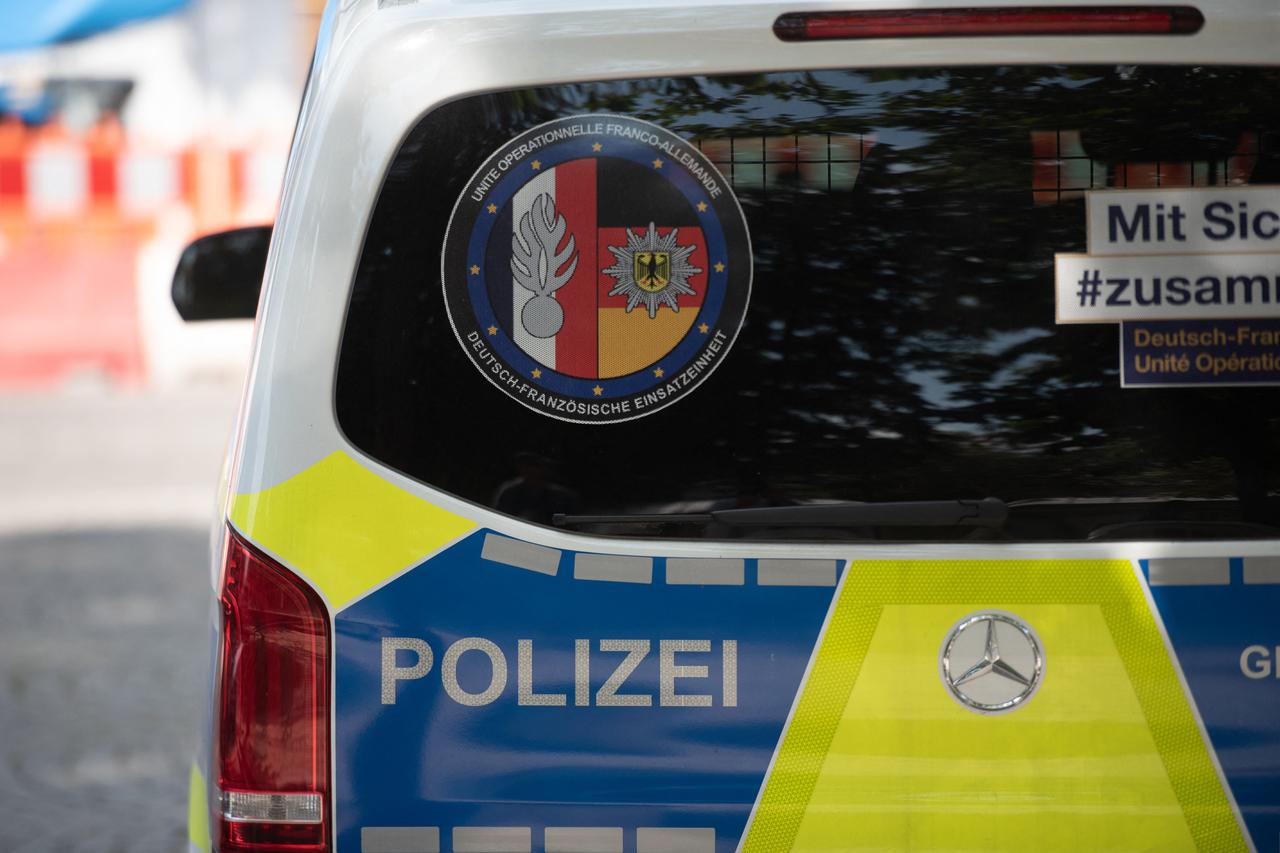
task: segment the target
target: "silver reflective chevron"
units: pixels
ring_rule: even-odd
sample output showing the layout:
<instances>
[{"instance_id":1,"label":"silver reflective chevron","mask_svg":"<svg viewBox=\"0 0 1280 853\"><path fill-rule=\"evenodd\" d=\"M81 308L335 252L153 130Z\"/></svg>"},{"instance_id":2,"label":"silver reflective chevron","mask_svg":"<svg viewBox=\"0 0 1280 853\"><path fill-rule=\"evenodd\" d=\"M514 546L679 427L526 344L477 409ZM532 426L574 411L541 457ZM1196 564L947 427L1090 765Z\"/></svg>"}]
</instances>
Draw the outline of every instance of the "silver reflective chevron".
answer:
<instances>
[{"instance_id":1,"label":"silver reflective chevron","mask_svg":"<svg viewBox=\"0 0 1280 853\"><path fill-rule=\"evenodd\" d=\"M1022 706L1036 693L1043 681L1045 670L1045 657L1039 637L1029 625L1011 613L993 610L972 614L961 619L946 636L939 655L940 675L950 694L966 708L984 714L1006 713Z\"/></svg>"}]
</instances>

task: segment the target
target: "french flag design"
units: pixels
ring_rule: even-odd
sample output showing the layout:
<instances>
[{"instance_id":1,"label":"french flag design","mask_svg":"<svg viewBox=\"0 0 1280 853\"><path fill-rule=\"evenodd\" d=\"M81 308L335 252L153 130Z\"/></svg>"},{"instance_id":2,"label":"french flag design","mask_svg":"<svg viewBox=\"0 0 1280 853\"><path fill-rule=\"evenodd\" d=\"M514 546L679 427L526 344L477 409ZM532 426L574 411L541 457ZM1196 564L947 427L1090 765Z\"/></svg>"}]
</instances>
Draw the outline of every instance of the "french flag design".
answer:
<instances>
[{"instance_id":1,"label":"french flag design","mask_svg":"<svg viewBox=\"0 0 1280 853\"><path fill-rule=\"evenodd\" d=\"M500 325L521 350L546 367L575 377L592 378L598 376L597 257L597 176L595 159L581 159L547 169L524 185L500 214L488 246L486 264L490 300L498 316ZM530 328L524 309L538 294L517 282L512 270L513 240L518 240L529 249L540 269L530 272L544 278L573 271L566 283L555 289L552 295L563 313L563 321L550 337L537 335L547 329ZM566 230L556 246L528 246L527 234L520 231L525 216L545 216L553 211L556 224L563 218ZM572 239L573 253L555 270L547 270L547 261L565 250Z\"/></svg>"}]
</instances>

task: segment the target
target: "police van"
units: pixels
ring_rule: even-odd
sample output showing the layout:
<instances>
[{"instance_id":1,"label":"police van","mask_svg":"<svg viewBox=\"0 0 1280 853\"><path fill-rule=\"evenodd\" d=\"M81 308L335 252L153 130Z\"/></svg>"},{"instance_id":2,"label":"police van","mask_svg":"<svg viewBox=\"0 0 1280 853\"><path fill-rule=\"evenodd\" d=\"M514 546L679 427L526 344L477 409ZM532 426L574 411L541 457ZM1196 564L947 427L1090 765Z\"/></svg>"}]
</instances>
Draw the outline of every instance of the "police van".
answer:
<instances>
[{"instance_id":1,"label":"police van","mask_svg":"<svg viewBox=\"0 0 1280 853\"><path fill-rule=\"evenodd\" d=\"M1280 851L1280 10L1272 0L1213 0L1190 5L808 2L331 0L325 15L274 228L209 236L190 247L175 278L175 301L189 319L257 315L254 359L222 491L213 564L210 703L190 781L190 849L226 853L772 853L776 851Z\"/></svg>"}]
</instances>

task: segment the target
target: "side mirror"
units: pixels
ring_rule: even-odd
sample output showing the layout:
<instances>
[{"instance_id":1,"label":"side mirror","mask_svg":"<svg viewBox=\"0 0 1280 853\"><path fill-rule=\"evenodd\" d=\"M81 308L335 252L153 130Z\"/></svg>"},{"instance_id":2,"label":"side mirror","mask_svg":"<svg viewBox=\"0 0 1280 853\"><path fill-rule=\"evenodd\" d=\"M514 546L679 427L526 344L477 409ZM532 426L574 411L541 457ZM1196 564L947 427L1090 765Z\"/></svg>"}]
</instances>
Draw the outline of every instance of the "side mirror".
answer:
<instances>
[{"instance_id":1,"label":"side mirror","mask_svg":"<svg viewBox=\"0 0 1280 853\"><path fill-rule=\"evenodd\" d=\"M271 226L256 226L212 234L196 240L184 250L175 272L172 289L172 298L180 316L186 321L251 318L255 316L266 265L267 253L272 230Z\"/></svg>"}]
</instances>

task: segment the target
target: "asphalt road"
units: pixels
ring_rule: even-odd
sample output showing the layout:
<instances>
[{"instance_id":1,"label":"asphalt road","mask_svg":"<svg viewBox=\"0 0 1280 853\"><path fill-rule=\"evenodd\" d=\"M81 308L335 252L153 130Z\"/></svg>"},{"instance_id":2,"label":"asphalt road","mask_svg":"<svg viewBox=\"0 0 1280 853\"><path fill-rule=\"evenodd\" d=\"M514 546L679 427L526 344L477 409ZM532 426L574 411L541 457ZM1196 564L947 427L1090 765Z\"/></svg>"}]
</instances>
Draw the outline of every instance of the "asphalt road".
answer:
<instances>
[{"instance_id":1,"label":"asphalt road","mask_svg":"<svg viewBox=\"0 0 1280 853\"><path fill-rule=\"evenodd\" d=\"M215 482L237 397L233 388L164 396L85 393L44 397L0 397L0 852L17 853L95 851L186 851L186 783L196 742L200 707L206 702L210 588L207 552Z\"/></svg>"}]
</instances>

